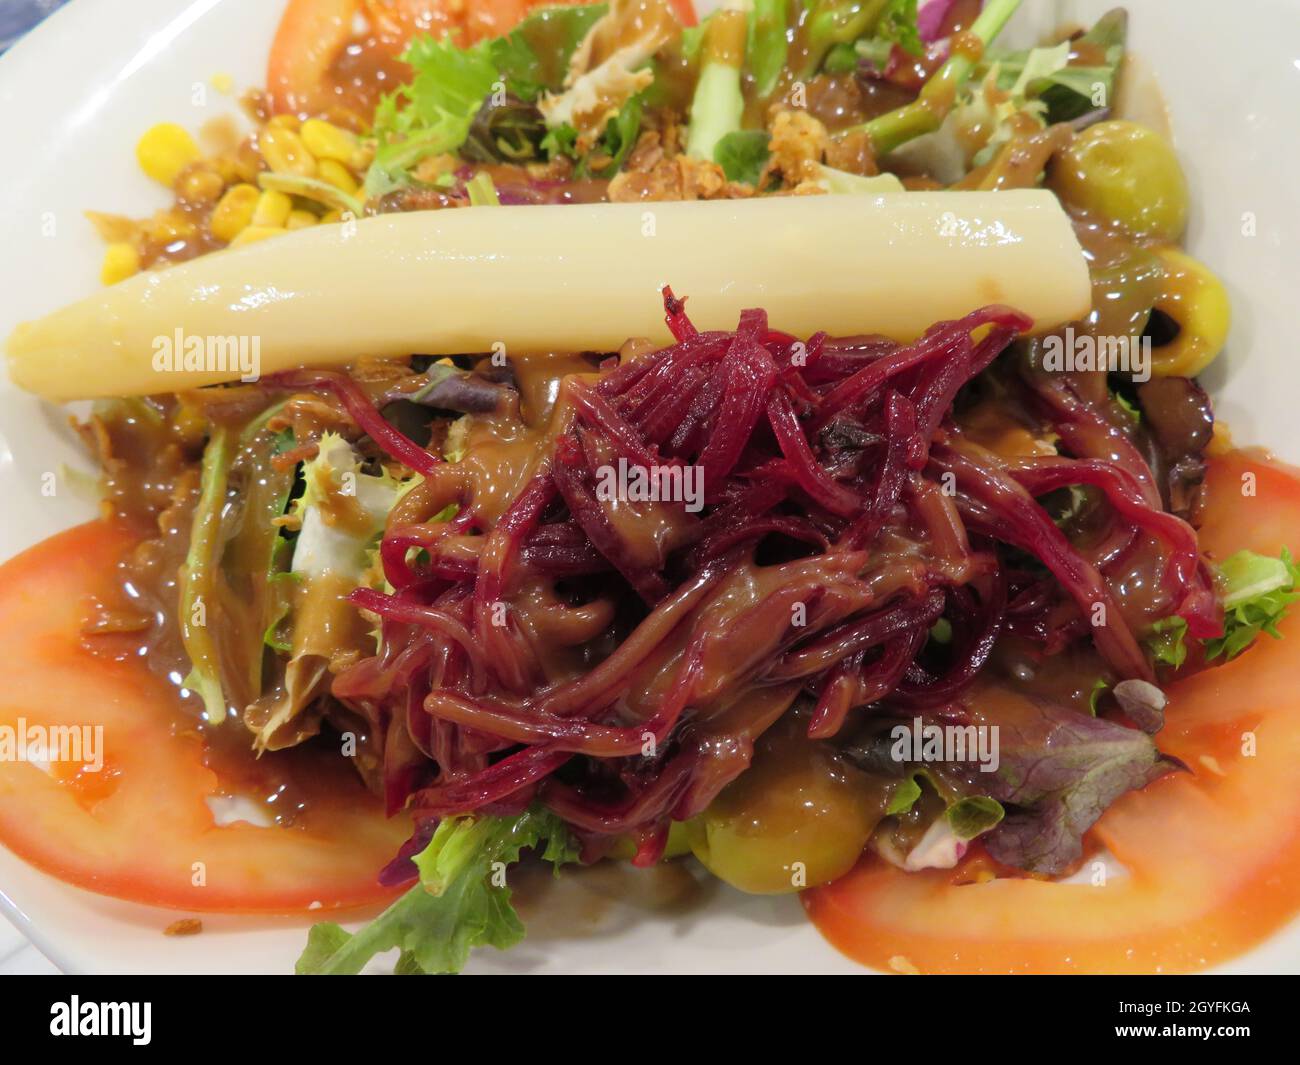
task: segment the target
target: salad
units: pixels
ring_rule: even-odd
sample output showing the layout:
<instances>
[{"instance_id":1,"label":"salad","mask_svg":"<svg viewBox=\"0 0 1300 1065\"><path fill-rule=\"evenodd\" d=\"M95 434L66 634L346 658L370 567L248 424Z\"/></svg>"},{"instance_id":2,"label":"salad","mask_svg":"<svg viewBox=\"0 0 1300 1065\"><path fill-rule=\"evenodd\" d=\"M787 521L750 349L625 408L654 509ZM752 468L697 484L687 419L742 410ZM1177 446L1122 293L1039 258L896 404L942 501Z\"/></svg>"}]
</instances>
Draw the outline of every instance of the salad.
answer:
<instances>
[{"instance_id":1,"label":"salad","mask_svg":"<svg viewBox=\"0 0 1300 1065\"><path fill-rule=\"evenodd\" d=\"M1190 189L1166 131L1125 117L1127 14L1121 9L1026 49L999 44L1019 0L730 0L699 18L688 0L535 6L524 0L290 0L271 48L265 88L243 95L249 131L153 126L135 146L140 167L169 191L152 218L87 212L105 241L102 293L17 330L7 344L12 379L50 401L90 400L75 422L100 467L100 516L7 564L0 607L15 719L103 725L100 769L6 764L0 780L0 841L37 866L94 891L191 912L293 913L384 906L356 932L331 919L312 926L296 971L355 974L390 950L399 973L458 973L477 947L509 948L525 934L509 886L517 862L549 863L563 877L597 863L690 861L744 893L799 893L816 926L851 958L900 972L1196 969L1251 946L1292 914L1300 843L1267 813L1299 738L1271 707L1291 668L1275 647L1300 577L1285 540L1300 515L1300 480L1265 455L1236 449L1198 378L1227 344L1231 308L1222 281L1182 247Z\"/></svg>"}]
</instances>

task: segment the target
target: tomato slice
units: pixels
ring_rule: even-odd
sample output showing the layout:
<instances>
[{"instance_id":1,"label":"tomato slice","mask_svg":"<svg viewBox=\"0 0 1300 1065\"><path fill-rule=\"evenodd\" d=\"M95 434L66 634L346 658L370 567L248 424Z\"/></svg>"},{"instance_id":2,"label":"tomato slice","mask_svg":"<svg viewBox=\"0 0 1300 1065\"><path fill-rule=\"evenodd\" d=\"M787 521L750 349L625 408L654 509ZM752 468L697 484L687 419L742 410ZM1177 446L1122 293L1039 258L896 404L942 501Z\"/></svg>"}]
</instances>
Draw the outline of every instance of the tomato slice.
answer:
<instances>
[{"instance_id":1,"label":"tomato slice","mask_svg":"<svg viewBox=\"0 0 1300 1065\"><path fill-rule=\"evenodd\" d=\"M669 6L680 23L686 27L692 27L698 24L698 20L692 0L669 0Z\"/></svg>"},{"instance_id":2,"label":"tomato slice","mask_svg":"<svg viewBox=\"0 0 1300 1065\"><path fill-rule=\"evenodd\" d=\"M277 30L268 61L267 88L275 112L329 115L342 106L367 121L378 88L390 88L394 77L410 70L396 60L412 36L423 32L438 37L449 33L462 45L508 33L534 9L549 5L554 0L290 0ZM685 27L698 23L692 0L669 0L672 11ZM369 32L358 36L355 23L364 14ZM570 0L575 3L592 3L600 0ZM342 62L346 49L354 53ZM376 79L382 72L385 83L381 84Z\"/></svg>"},{"instance_id":3,"label":"tomato slice","mask_svg":"<svg viewBox=\"0 0 1300 1065\"><path fill-rule=\"evenodd\" d=\"M325 114L331 102L332 91L328 78L332 66L353 34L353 23L361 9L360 0L289 0L271 46L266 81L273 108L278 112Z\"/></svg>"},{"instance_id":4,"label":"tomato slice","mask_svg":"<svg viewBox=\"0 0 1300 1065\"><path fill-rule=\"evenodd\" d=\"M306 806L290 827L257 827L245 820L218 827L206 799L231 792L233 781L208 767L204 743L178 716L174 693L136 657L119 661L87 650L80 636L88 597L102 590L133 537L123 526L98 521L61 533L0 566L0 641L4 682L0 692L0 728L31 738L35 726L102 727L102 767L97 773L69 761L52 761L48 772L26 759L0 758L0 842L34 866L82 888L132 901L195 911L281 913L368 905L392 894L377 884L377 873L401 845L409 827L399 818L390 823L345 762L330 751L293 757L293 795ZM266 756L255 769L269 774L273 767Z\"/></svg>"},{"instance_id":5,"label":"tomato slice","mask_svg":"<svg viewBox=\"0 0 1300 1065\"><path fill-rule=\"evenodd\" d=\"M976 883L962 871L905 874L870 856L840 882L804 894L805 906L818 928L841 952L876 968L909 967L932 973L1134 973L1191 971L1221 962L1257 944L1300 910L1300 792L1293 777L1300 758L1300 690L1296 670L1300 611L1282 623L1283 641L1263 637L1238 659L1170 686L1166 725L1157 742L1189 765L1194 773L1170 775L1116 803L1094 829L1094 836L1124 867L1128 875L1110 877L1104 886L1008 878ZM1207 508L1200 533L1202 548L1213 559L1244 548L1275 555L1285 546L1300 546L1300 473L1272 463L1260 453L1236 452L1212 462L1207 479Z\"/></svg>"}]
</instances>

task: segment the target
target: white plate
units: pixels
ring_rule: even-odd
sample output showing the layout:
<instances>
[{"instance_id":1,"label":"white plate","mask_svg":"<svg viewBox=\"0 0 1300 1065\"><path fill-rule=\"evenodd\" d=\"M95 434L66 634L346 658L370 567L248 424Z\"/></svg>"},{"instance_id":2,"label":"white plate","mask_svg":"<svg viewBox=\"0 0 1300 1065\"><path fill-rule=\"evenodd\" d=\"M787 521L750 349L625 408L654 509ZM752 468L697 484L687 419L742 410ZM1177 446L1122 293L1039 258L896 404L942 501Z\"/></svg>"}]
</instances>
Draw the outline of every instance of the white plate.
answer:
<instances>
[{"instance_id":1,"label":"white plate","mask_svg":"<svg viewBox=\"0 0 1300 1065\"><path fill-rule=\"evenodd\" d=\"M195 129L218 114L238 114L233 100L212 90L211 76L229 73L239 88L261 84L267 51L282 5L261 0L74 0L0 59L0 138L7 162L0 176L0 245L6 258L0 332L95 289L102 246L81 213L86 207L145 216L167 199L135 166L132 147L141 131L169 119ZM1220 412L1240 442L1263 443L1291 460L1300 459L1300 437L1295 430L1297 281L1300 277L1300 202L1292 188L1300 163L1300 6L1292 0L1237 0L1228 16L1220 0L1130 2L1132 44L1157 75L1171 104L1174 132L1194 191L1190 246L1226 279L1236 311L1229 350L1208 375ZM793 899L751 899L724 887L657 881L649 873L634 881L589 876L570 895L531 914L529 939L510 954L476 956L471 969L561 972L682 971L862 971L822 942ZM307 921L205 917L201 936L168 938L159 933L177 914L98 897L45 877L0 848L0 907L61 969L80 972L289 972L303 943ZM85 463L58 412L0 382L0 558L89 516L89 507L64 489L51 499L41 493L42 474ZM1014 28L1024 41L1065 21L1091 22L1109 3L1028 0ZM1225 968L1225 972L1300 972L1300 923Z\"/></svg>"}]
</instances>

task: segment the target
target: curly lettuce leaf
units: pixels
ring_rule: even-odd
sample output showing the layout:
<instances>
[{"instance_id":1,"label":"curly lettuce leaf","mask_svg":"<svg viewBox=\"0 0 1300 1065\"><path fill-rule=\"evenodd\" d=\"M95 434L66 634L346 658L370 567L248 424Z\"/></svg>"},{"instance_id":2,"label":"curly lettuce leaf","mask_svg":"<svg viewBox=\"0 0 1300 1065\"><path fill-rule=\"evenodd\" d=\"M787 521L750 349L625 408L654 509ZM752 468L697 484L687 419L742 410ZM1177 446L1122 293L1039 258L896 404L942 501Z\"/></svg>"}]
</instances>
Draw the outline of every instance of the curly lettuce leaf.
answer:
<instances>
[{"instance_id":1,"label":"curly lettuce leaf","mask_svg":"<svg viewBox=\"0 0 1300 1065\"><path fill-rule=\"evenodd\" d=\"M1102 16L1092 28L1079 39L1050 48L1028 49L1000 56L996 59L998 84L1002 89L1036 98L1046 104L1046 120L1050 123L1070 121L1098 107L1111 105L1117 74L1126 48L1127 16L1123 9L1115 9ZM1068 57L1072 46L1076 51L1082 48L1099 56L1102 62L1091 64L1069 64Z\"/></svg>"},{"instance_id":2,"label":"curly lettuce leaf","mask_svg":"<svg viewBox=\"0 0 1300 1065\"><path fill-rule=\"evenodd\" d=\"M1121 9L1107 14L1082 39L1008 53L989 53L978 64L966 60L965 77L938 129L933 129L933 115L920 117L904 108L873 120L862 127L890 151L902 149L897 161L953 185L971 169L987 163L1027 120L1041 126L1070 121L1111 102L1118 68L1124 53L1126 18ZM989 44L1019 0L986 4L976 23L988 20L987 33L980 36ZM888 59L888 49L868 39L857 43L858 54L880 66ZM1098 56L1098 65L1080 66L1070 60L1074 51ZM944 65L945 70L961 59L953 55Z\"/></svg>"},{"instance_id":3,"label":"curly lettuce leaf","mask_svg":"<svg viewBox=\"0 0 1300 1065\"><path fill-rule=\"evenodd\" d=\"M1222 637L1206 640L1206 659L1224 658L1229 661L1250 646L1262 631L1275 638L1282 638L1276 626L1292 603L1299 599L1300 569L1287 549L1283 549L1280 558L1272 558L1249 551L1240 551L1224 560L1217 568L1216 579L1222 594L1225 613L1225 629Z\"/></svg>"},{"instance_id":4,"label":"curly lettuce leaf","mask_svg":"<svg viewBox=\"0 0 1300 1065\"><path fill-rule=\"evenodd\" d=\"M574 860L576 854L565 825L548 811L530 810L515 817L455 817L442 820L425 850L414 859L421 881L359 932L352 934L331 921L314 925L295 971L300 975L357 974L376 955L395 948L401 951L397 968L398 974L436 974L460 972L474 948L488 945L504 951L524 938L524 928L511 903L511 893L502 874L504 867L517 862L524 848L540 849L543 858L555 865Z\"/></svg>"},{"instance_id":5,"label":"curly lettuce leaf","mask_svg":"<svg viewBox=\"0 0 1300 1065\"><path fill-rule=\"evenodd\" d=\"M364 183L367 196L378 196L409 181L409 170L426 157L457 150L468 136L472 120L500 77L492 56L489 42L483 41L467 49L458 48L448 37L440 41L428 36L414 37L401 57L415 71L411 81L383 97L376 109L372 128L376 139L376 155Z\"/></svg>"},{"instance_id":6,"label":"curly lettuce leaf","mask_svg":"<svg viewBox=\"0 0 1300 1065\"><path fill-rule=\"evenodd\" d=\"M1251 646L1262 632L1276 639L1282 637L1276 626L1285 616L1290 605L1300 598L1300 567L1285 547L1277 559L1242 550L1227 558L1215 568L1215 581L1225 610L1223 635L1202 641L1206 661L1231 660ZM1155 622L1148 631L1146 645L1156 663L1180 668L1187 659L1187 624L1181 617L1171 616Z\"/></svg>"},{"instance_id":7,"label":"curly lettuce leaf","mask_svg":"<svg viewBox=\"0 0 1300 1065\"><path fill-rule=\"evenodd\" d=\"M505 96L505 90L524 101L531 101L562 80L569 57L595 21L606 11L606 5L554 7L533 14L509 34L461 48L448 37L439 40L425 34L412 39L401 58L415 71L411 80L383 97L375 112L372 124L377 143L376 154L365 183L366 196L378 196L410 182L410 170L428 156L457 151L468 139L474 119L486 99L495 92ZM533 43L544 36L548 46L544 55L535 48ZM546 35L536 32L545 22Z\"/></svg>"},{"instance_id":8,"label":"curly lettuce leaf","mask_svg":"<svg viewBox=\"0 0 1300 1065\"><path fill-rule=\"evenodd\" d=\"M332 431L322 435L317 456L303 465L304 492L293 504L293 511L302 523L294 548L291 570L312 581L330 574L359 582L368 566L367 552L382 529L386 516L403 493L415 482L399 482L390 476L362 473L360 457L348 442ZM342 513L348 520L338 520Z\"/></svg>"}]
</instances>

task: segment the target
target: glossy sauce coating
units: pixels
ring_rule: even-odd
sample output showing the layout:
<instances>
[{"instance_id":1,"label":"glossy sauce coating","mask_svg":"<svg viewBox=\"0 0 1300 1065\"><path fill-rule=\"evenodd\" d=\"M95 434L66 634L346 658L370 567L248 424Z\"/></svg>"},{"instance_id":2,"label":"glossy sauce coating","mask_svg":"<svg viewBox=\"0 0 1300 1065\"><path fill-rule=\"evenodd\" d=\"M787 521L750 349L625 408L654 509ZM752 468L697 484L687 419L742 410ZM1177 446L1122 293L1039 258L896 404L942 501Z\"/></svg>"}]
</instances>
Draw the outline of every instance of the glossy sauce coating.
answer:
<instances>
[{"instance_id":1,"label":"glossy sauce coating","mask_svg":"<svg viewBox=\"0 0 1300 1065\"><path fill-rule=\"evenodd\" d=\"M1300 907L1300 797L1290 777L1300 749L1292 641L1300 639L1300 618L1293 613L1282 625L1283 641L1261 637L1256 646L1232 662L1173 684L1159 745L1188 764L1190 772L1171 775L1119 800L1093 829L1091 846L1105 848L1122 869L1098 881L1090 868L1078 882L1058 883L1006 878L988 869L977 847L957 869L905 874L870 856L838 883L805 894L804 905L821 932L840 950L875 969L935 973L1135 973L1192 971L1215 965L1251 948L1281 927ZM1273 555L1294 540L1300 524L1300 475L1256 452L1235 452L1211 462L1200 536L1203 549L1214 560L1244 548ZM1247 482L1258 491L1242 495Z\"/></svg>"}]
</instances>

